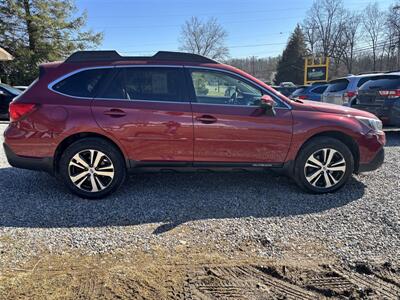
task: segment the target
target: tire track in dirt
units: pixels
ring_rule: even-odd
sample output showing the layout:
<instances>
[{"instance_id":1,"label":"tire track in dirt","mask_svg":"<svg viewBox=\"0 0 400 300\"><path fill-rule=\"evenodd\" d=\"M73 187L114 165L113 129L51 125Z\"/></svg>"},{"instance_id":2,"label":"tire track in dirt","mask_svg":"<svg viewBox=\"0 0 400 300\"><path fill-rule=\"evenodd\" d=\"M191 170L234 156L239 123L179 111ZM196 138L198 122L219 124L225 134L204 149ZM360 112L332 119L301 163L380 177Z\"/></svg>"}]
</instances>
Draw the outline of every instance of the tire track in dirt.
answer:
<instances>
[{"instance_id":1,"label":"tire track in dirt","mask_svg":"<svg viewBox=\"0 0 400 300\"><path fill-rule=\"evenodd\" d=\"M218 298L241 299L257 299L260 297L272 296L273 295L283 297L287 299L315 299L320 297L316 294L306 290L301 287L294 285L290 283L267 275L252 266L234 266L230 267L218 266L206 267L196 271L188 276L188 283L186 288L188 299L211 299Z\"/></svg>"},{"instance_id":2,"label":"tire track in dirt","mask_svg":"<svg viewBox=\"0 0 400 300\"><path fill-rule=\"evenodd\" d=\"M371 289L378 294L387 298L388 299L400 299L400 290L397 286L387 282L383 280L372 274L370 275L365 275L355 272L351 272L343 268L336 267L330 266L331 270L346 278L351 282L358 286L366 289L370 288Z\"/></svg>"}]
</instances>

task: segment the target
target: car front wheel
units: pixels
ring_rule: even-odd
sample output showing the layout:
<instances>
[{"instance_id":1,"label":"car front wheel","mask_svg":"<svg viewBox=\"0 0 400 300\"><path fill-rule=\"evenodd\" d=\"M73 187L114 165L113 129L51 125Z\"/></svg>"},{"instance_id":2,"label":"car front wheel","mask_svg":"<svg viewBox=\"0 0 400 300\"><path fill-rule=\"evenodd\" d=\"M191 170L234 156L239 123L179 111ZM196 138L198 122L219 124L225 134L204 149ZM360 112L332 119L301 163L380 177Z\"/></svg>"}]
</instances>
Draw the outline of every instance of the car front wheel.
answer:
<instances>
[{"instance_id":1,"label":"car front wheel","mask_svg":"<svg viewBox=\"0 0 400 300\"><path fill-rule=\"evenodd\" d=\"M320 138L315 138L307 143L300 151L295 164L295 180L300 187L309 192L316 193L326 193L335 191L342 187L350 178L354 169L354 160L351 150L343 143L336 139L328 137L322 137Z\"/></svg>"},{"instance_id":2,"label":"car front wheel","mask_svg":"<svg viewBox=\"0 0 400 300\"><path fill-rule=\"evenodd\" d=\"M67 148L62 155L59 164L59 174L61 179L72 192L83 198L93 199L105 197L116 190L124 181L126 174L126 167L122 156L118 150L111 144L104 140L97 138L87 138L87 139L76 141Z\"/></svg>"}]
</instances>

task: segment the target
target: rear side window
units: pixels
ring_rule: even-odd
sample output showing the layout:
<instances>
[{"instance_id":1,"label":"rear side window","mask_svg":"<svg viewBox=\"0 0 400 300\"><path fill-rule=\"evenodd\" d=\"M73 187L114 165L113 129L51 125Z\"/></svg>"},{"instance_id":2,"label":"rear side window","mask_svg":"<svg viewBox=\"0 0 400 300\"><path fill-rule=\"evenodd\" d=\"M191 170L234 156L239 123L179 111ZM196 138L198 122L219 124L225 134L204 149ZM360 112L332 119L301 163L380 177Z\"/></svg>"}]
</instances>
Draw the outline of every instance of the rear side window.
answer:
<instances>
[{"instance_id":1,"label":"rear side window","mask_svg":"<svg viewBox=\"0 0 400 300\"><path fill-rule=\"evenodd\" d=\"M330 82L328 88L325 90L328 92L338 92L346 89L348 85L349 81L346 79L341 79L339 80L335 80Z\"/></svg>"},{"instance_id":2,"label":"rear side window","mask_svg":"<svg viewBox=\"0 0 400 300\"><path fill-rule=\"evenodd\" d=\"M297 96L305 92L307 88L305 87L299 87L301 88L297 88L292 94L292 96Z\"/></svg>"},{"instance_id":3,"label":"rear side window","mask_svg":"<svg viewBox=\"0 0 400 300\"><path fill-rule=\"evenodd\" d=\"M360 79L357 84L357 87L359 87L371 79L373 77L364 77L360 78Z\"/></svg>"},{"instance_id":4,"label":"rear side window","mask_svg":"<svg viewBox=\"0 0 400 300\"><path fill-rule=\"evenodd\" d=\"M70 76L63 80L53 85L52 89L56 91L67 95L81 97L86 97L91 98L95 96L98 90L101 85L100 83L106 76L110 70L108 67L107 69L93 69L82 71Z\"/></svg>"},{"instance_id":5,"label":"rear side window","mask_svg":"<svg viewBox=\"0 0 400 300\"><path fill-rule=\"evenodd\" d=\"M388 89L388 90L392 89L396 89L400 88L400 76L390 75L385 75L381 76L377 76L373 77L368 81L360 87L360 90L369 90Z\"/></svg>"},{"instance_id":6,"label":"rear side window","mask_svg":"<svg viewBox=\"0 0 400 300\"><path fill-rule=\"evenodd\" d=\"M312 92L317 94L321 94L326 90L328 86L324 85L325 86L320 86L316 88L313 89Z\"/></svg>"},{"instance_id":7,"label":"rear side window","mask_svg":"<svg viewBox=\"0 0 400 300\"><path fill-rule=\"evenodd\" d=\"M180 68L156 68L144 67L146 68L134 67L129 68L120 68L117 74L112 80L109 85L101 96L101 98L137 100L162 101L184 101L184 79L183 70Z\"/></svg>"}]
</instances>

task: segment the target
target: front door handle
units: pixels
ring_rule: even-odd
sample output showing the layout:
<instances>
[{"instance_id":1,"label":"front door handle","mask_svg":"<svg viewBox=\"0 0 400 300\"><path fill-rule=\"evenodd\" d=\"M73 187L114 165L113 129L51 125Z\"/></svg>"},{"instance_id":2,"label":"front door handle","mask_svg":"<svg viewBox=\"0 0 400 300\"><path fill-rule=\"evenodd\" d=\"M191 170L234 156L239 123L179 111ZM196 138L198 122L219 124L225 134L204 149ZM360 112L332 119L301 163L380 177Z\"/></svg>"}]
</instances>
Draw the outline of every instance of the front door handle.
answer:
<instances>
[{"instance_id":1,"label":"front door handle","mask_svg":"<svg viewBox=\"0 0 400 300\"><path fill-rule=\"evenodd\" d=\"M118 109L111 109L109 110L104 112L104 115L107 115L111 117L116 118L126 116L126 112L122 111L124 110Z\"/></svg>"},{"instance_id":2,"label":"front door handle","mask_svg":"<svg viewBox=\"0 0 400 300\"><path fill-rule=\"evenodd\" d=\"M195 118L196 120L205 124L211 124L217 122L217 118L213 117L215 116L207 115L201 115L203 116L198 116Z\"/></svg>"}]
</instances>

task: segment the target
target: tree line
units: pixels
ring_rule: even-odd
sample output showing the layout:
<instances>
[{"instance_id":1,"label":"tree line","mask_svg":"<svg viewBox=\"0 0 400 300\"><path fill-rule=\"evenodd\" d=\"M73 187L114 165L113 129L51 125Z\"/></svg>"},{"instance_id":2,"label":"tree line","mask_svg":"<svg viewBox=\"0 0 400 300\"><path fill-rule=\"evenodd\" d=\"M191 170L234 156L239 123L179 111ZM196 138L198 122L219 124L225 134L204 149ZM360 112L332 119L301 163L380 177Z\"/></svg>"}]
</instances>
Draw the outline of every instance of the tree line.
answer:
<instances>
[{"instance_id":1,"label":"tree line","mask_svg":"<svg viewBox=\"0 0 400 300\"><path fill-rule=\"evenodd\" d=\"M12 61L0 62L0 80L19 85L26 85L31 83L38 75L38 64L45 62L61 60L77 50L81 50L95 47L101 44L103 38L103 34L84 29L86 24L87 16L86 12L78 16L76 7L73 0L0 0L0 46L10 53L15 59Z\"/></svg>"},{"instance_id":2,"label":"tree line","mask_svg":"<svg viewBox=\"0 0 400 300\"><path fill-rule=\"evenodd\" d=\"M231 58L226 44L227 32L218 22L216 18L211 18L205 21L192 17L182 25L179 41L179 50L192 53L196 53L229 63L265 81L270 81L276 71L275 82L290 81L301 84L304 76L304 57L309 56L327 56L331 58L330 73L332 77L361 72L400 69L400 0L396 0L387 10L382 9L377 2L372 2L360 11L353 11L346 9L343 0L315 0L306 15L305 20L295 28L282 54L278 57L265 57ZM38 74L38 65L43 62L61 60L77 50L94 49L102 43L103 33L85 29L87 17L86 12L78 14L73 0L1 0L0 5L0 45L15 57L14 61L0 63L0 79L16 84L29 84Z\"/></svg>"},{"instance_id":3,"label":"tree line","mask_svg":"<svg viewBox=\"0 0 400 300\"><path fill-rule=\"evenodd\" d=\"M298 70L303 68L300 57L313 56L330 57L331 64L330 69L331 78L348 74L356 74L362 72L385 71L400 69L400 1L396 1L385 10L381 9L378 2L372 2L360 11L353 11L346 9L342 0L315 0L306 15L304 22L297 27L291 36L288 43L278 64L276 82L287 81L292 81L299 84L303 82L303 77L302 73L293 74Z\"/></svg>"}]
</instances>

